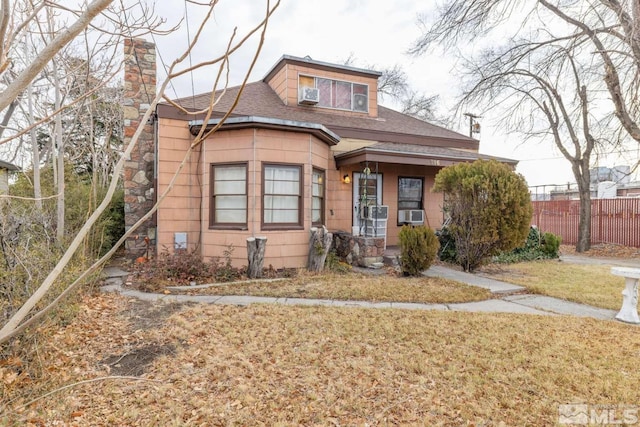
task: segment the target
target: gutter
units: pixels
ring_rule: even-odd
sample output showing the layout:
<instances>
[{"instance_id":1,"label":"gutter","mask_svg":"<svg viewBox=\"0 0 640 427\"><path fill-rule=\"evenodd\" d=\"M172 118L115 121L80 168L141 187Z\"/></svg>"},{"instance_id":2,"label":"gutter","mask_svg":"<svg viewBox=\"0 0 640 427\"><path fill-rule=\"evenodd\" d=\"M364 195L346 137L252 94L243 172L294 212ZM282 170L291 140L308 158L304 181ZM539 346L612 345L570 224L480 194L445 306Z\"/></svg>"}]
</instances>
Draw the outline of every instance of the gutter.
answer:
<instances>
[{"instance_id":1,"label":"gutter","mask_svg":"<svg viewBox=\"0 0 640 427\"><path fill-rule=\"evenodd\" d=\"M240 116L238 117L229 117L224 122L221 129L245 128L249 127L308 132L313 134L325 142L329 145L337 145L341 137L321 124L258 116ZM204 124L204 120L193 120L188 123L192 135L196 135L200 130ZM206 127L212 127L219 124L222 119L218 118L207 121Z\"/></svg>"}]
</instances>

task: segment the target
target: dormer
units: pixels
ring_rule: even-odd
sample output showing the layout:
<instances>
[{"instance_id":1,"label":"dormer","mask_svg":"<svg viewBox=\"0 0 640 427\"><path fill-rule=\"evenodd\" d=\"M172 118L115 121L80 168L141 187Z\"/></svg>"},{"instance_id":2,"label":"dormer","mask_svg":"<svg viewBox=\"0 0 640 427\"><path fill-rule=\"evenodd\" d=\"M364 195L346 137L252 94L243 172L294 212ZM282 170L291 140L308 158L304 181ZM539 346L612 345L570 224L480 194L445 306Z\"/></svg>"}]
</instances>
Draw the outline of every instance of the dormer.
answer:
<instances>
[{"instance_id":1,"label":"dormer","mask_svg":"<svg viewBox=\"0 0 640 427\"><path fill-rule=\"evenodd\" d=\"M278 62L267 74L263 80L274 90L286 105L297 106L320 112L347 115L366 116L375 118L378 114L377 103L377 82L380 72L362 69L344 65L332 64L313 60L309 57L303 58L294 57L285 55Z\"/></svg>"}]
</instances>

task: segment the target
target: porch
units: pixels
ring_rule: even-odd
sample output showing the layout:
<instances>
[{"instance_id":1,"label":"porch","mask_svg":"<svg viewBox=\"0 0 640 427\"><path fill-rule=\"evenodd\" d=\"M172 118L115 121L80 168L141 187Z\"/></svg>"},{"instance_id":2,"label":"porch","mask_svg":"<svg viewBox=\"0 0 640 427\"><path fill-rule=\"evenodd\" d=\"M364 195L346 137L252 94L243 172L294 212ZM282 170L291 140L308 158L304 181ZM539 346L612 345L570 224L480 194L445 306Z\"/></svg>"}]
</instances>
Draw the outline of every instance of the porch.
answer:
<instances>
[{"instance_id":1,"label":"porch","mask_svg":"<svg viewBox=\"0 0 640 427\"><path fill-rule=\"evenodd\" d=\"M397 257L400 252L399 247L394 245L389 247L385 245L386 237L378 237L356 236L350 233L342 231L337 231L333 233L333 245L339 258L351 265L370 268L381 268L385 265L393 266L397 265Z\"/></svg>"}]
</instances>

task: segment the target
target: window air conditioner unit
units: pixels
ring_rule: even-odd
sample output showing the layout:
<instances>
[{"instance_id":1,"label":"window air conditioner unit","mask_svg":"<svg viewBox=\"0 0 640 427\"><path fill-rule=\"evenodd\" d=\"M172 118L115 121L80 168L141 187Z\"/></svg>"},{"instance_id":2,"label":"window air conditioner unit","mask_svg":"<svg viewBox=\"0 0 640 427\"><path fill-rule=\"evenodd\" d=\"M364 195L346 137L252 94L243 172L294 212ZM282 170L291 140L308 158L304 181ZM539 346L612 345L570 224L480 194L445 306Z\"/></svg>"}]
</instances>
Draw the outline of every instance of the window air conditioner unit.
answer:
<instances>
[{"instance_id":1,"label":"window air conditioner unit","mask_svg":"<svg viewBox=\"0 0 640 427\"><path fill-rule=\"evenodd\" d=\"M307 87L301 87L299 91L299 104L313 105L319 103L319 91L317 88Z\"/></svg>"},{"instance_id":2,"label":"window air conditioner unit","mask_svg":"<svg viewBox=\"0 0 640 427\"><path fill-rule=\"evenodd\" d=\"M398 210L398 223L419 224L424 224L424 210Z\"/></svg>"},{"instance_id":3,"label":"window air conditioner unit","mask_svg":"<svg viewBox=\"0 0 640 427\"><path fill-rule=\"evenodd\" d=\"M360 211L360 215L361 219L388 220L388 206L384 205L380 205L378 206L363 206Z\"/></svg>"},{"instance_id":4,"label":"window air conditioner unit","mask_svg":"<svg viewBox=\"0 0 640 427\"><path fill-rule=\"evenodd\" d=\"M368 99L367 95L363 94L354 94L353 99L354 104L353 109L354 111L367 112L368 110Z\"/></svg>"}]
</instances>

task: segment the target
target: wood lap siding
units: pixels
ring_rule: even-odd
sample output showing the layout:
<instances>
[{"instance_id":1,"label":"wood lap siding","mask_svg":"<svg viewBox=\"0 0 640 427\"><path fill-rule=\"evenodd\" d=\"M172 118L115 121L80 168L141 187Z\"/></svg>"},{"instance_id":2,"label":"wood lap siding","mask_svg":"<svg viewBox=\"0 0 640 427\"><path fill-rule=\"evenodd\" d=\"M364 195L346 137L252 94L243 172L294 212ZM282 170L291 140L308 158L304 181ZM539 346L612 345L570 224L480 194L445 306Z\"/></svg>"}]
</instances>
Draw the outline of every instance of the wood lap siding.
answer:
<instances>
[{"instance_id":1,"label":"wood lap siding","mask_svg":"<svg viewBox=\"0 0 640 427\"><path fill-rule=\"evenodd\" d=\"M592 200L592 211L591 240L592 244L603 243L611 243L633 247L640 247L640 197L631 199L604 199ZM536 225L543 232L550 232L562 237L562 244L576 244L578 238L579 200L556 200L554 201L532 201L533 208L532 225Z\"/></svg>"}]
</instances>

